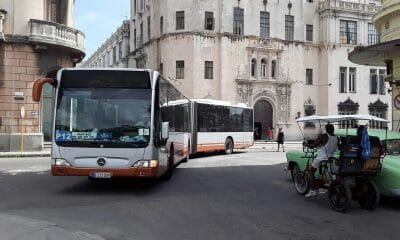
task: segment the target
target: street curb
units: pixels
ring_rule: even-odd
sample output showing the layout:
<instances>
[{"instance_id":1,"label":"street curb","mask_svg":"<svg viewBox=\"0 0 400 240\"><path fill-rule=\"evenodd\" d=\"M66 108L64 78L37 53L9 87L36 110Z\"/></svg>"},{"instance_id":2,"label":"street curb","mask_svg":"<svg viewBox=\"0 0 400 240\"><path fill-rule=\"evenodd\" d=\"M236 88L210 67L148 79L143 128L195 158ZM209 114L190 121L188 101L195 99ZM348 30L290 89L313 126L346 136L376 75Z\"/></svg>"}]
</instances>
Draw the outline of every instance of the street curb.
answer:
<instances>
[{"instance_id":1,"label":"street curb","mask_svg":"<svg viewBox=\"0 0 400 240\"><path fill-rule=\"evenodd\" d=\"M7 158L24 157L50 157L51 153L50 152L46 152L40 151L42 152L1 152L0 154L0 158Z\"/></svg>"}]
</instances>

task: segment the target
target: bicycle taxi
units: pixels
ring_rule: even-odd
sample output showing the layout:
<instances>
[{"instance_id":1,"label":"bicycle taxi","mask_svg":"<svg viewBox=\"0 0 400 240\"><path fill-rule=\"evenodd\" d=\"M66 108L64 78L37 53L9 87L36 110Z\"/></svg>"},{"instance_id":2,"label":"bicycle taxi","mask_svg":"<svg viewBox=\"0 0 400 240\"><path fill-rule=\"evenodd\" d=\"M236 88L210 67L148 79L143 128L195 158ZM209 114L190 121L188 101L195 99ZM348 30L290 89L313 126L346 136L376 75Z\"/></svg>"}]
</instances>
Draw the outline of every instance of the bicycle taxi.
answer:
<instances>
[{"instance_id":1,"label":"bicycle taxi","mask_svg":"<svg viewBox=\"0 0 400 240\"><path fill-rule=\"evenodd\" d=\"M363 209L374 210L379 203L380 195L378 188L371 179L380 172L382 165L383 151L378 138L369 136L370 154L370 159L364 159L360 153L361 136L347 135L339 136L337 152L330 158L321 162L318 169L314 172L311 166L311 164L316 156L316 149L311 149L307 147L303 147L303 156L307 161L304 170L293 173L294 187L299 194L304 195L310 191L311 186L317 190L324 189L328 190L328 198L331 208L336 211L343 212L347 210L352 200L357 201ZM319 123L320 127L325 124L345 124L346 128L355 121L362 120L387 122L387 120L369 115L340 115L318 116L315 115L296 119L301 130L300 122L310 122ZM311 177L311 173L314 173L314 177Z\"/></svg>"}]
</instances>

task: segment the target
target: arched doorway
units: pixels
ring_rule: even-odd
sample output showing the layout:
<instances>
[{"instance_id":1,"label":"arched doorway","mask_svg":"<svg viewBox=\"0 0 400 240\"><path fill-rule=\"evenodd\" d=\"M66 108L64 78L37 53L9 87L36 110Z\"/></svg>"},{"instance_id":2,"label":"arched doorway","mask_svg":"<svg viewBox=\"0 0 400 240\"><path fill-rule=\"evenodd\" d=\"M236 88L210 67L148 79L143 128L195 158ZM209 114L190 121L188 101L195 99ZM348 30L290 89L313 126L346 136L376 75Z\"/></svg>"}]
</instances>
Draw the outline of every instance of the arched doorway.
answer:
<instances>
[{"instance_id":1,"label":"arched doorway","mask_svg":"<svg viewBox=\"0 0 400 240\"><path fill-rule=\"evenodd\" d=\"M266 100L260 100L258 101L257 101L254 107L254 121L255 137L254 135L255 140L265 140L267 139L266 135L266 131L268 127L272 128L273 126L273 109L271 103Z\"/></svg>"}]
</instances>

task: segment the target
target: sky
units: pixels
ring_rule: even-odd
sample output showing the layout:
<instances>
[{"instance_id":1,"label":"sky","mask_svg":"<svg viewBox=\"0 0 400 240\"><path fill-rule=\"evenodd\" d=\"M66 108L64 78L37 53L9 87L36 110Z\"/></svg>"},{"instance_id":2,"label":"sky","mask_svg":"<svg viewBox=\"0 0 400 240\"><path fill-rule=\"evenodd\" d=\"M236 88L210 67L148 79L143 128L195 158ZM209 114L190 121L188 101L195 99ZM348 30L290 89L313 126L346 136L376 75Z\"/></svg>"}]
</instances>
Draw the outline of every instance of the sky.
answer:
<instances>
[{"instance_id":1,"label":"sky","mask_svg":"<svg viewBox=\"0 0 400 240\"><path fill-rule=\"evenodd\" d=\"M90 56L113 34L122 23L123 20L129 19L130 15L130 0L76 0L74 7L74 28L83 32L85 36L86 59Z\"/></svg>"}]
</instances>

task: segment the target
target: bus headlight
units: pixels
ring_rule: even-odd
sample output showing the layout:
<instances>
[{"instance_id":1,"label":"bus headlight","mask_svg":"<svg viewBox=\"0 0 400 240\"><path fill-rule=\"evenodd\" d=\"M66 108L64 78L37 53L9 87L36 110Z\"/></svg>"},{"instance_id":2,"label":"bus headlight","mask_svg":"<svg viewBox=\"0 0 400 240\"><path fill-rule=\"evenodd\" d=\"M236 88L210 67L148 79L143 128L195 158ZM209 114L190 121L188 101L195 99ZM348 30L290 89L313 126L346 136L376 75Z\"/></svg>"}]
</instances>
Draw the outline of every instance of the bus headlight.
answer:
<instances>
[{"instance_id":1,"label":"bus headlight","mask_svg":"<svg viewBox=\"0 0 400 240\"><path fill-rule=\"evenodd\" d=\"M158 166L158 160L142 160L135 162L136 163L132 166L135 167L148 168L150 168L148 167L153 168Z\"/></svg>"},{"instance_id":2,"label":"bus headlight","mask_svg":"<svg viewBox=\"0 0 400 240\"><path fill-rule=\"evenodd\" d=\"M150 160L150 167L153 168L157 167L158 165L158 160Z\"/></svg>"},{"instance_id":3,"label":"bus headlight","mask_svg":"<svg viewBox=\"0 0 400 240\"><path fill-rule=\"evenodd\" d=\"M52 165L61 166L72 166L67 160L60 158L54 158L56 159L52 159Z\"/></svg>"}]
</instances>

